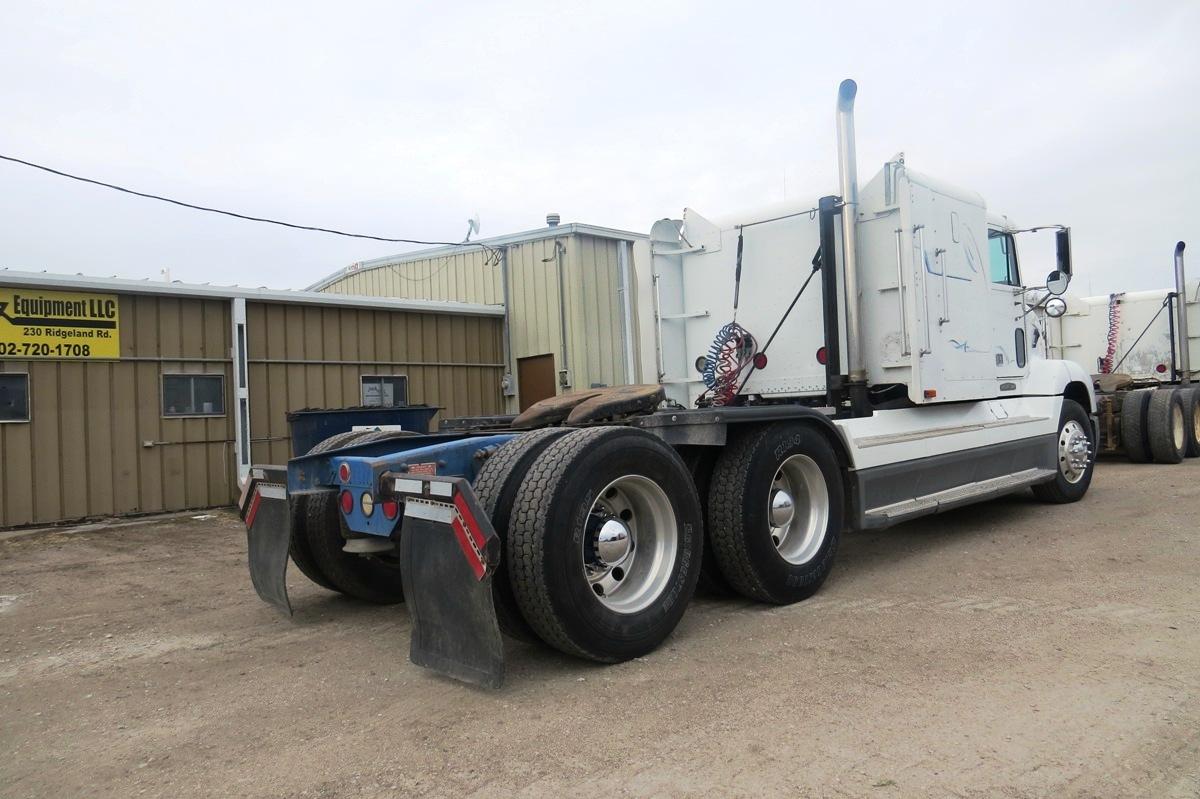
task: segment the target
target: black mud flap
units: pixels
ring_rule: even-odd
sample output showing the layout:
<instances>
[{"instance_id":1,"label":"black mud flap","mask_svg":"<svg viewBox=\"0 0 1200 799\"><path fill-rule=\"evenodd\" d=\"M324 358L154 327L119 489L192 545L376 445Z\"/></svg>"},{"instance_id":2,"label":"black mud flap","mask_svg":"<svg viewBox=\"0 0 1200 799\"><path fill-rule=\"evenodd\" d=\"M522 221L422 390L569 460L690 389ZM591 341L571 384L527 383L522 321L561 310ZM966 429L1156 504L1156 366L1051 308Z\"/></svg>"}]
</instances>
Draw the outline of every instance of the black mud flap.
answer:
<instances>
[{"instance_id":1,"label":"black mud flap","mask_svg":"<svg viewBox=\"0 0 1200 799\"><path fill-rule=\"evenodd\" d=\"M504 677L503 645L493 602L492 579L500 560L500 541L487 516L480 507L468 482L463 478L405 475L382 478L404 503L400 553L405 598L412 622L410 658L415 664L467 682L491 688L500 687Z\"/></svg>"},{"instance_id":2,"label":"black mud flap","mask_svg":"<svg viewBox=\"0 0 1200 799\"><path fill-rule=\"evenodd\" d=\"M240 497L239 509L247 529L249 568L253 585L259 596L288 616L292 615L285 579L288 560L290 539L288 502L286 488L286 468L274 466L254 466L251 470Z\"/></svg>"}]
</instances>

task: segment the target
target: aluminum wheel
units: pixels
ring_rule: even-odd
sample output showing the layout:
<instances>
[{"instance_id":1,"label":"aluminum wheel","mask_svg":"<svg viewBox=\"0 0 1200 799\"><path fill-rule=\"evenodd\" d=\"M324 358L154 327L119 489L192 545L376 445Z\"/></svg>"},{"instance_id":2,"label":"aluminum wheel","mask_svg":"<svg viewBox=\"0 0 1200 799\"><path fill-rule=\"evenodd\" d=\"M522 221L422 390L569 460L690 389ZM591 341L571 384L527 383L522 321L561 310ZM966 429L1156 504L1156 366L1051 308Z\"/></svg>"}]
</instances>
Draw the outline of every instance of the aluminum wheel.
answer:
<instances>
[{"instance_id":1,"label":"aluminum wheel","mask_svg":"<svg viewBox=\"0 0 1200 799\"><path fill-rule=\"evenodd\" d=\"M678 547L677 521L671 503L663 488L647 478L637 475L628 475L617 479L604 488L590 510L583 539L583 571L593 593L604 606L617 613L632 614L647 608L668 585L674 569Z\"/></svg>"},{"instance_id":2,"label":"aluminum wheel","mask_svg":"<svg viewBox=\"0 0 1200 799\"><path fill-rule=\"evenodd\" d=\"M768 516L771 538L780 556L789 563L801 565L812 559L820 549L824 540L830 513L829 492L821 469L813 459L804 454L796 454L784 461L774 476L768 496Z\"/></svg>"},{"instance_id":3,"label":"aluminum wheel","mask_svg":"<svg viewBox=\"0 0 1200 799\"><path fill-rule=\"evenodd\" d=\"M1070 483L1074 484L1079 482L1084 476L1091 460L1090 441L1083 427L1077 421L1069 420L1063 426L1060 431L1058 451L1059 468L1064 478Z\"/></svg>"}]
</instances>

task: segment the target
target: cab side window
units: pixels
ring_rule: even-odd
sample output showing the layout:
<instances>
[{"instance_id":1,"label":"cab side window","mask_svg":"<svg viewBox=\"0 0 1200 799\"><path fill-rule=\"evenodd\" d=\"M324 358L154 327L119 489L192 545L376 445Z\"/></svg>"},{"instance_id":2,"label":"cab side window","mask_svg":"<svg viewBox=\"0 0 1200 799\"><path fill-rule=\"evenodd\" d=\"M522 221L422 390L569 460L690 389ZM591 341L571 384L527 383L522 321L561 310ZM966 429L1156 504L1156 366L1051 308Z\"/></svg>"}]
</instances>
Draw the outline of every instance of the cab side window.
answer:
<instances>
[{"instance_id":1,"label":"cab side window","mask_svg":"<svg viewBox=\"0 0 1200 799\"><path fill-rule=\"evenodd\" d=\"M1011 234L989 229L989 274L991 282L1004 285L1019 286L1020 282L1015 249L1015 243Z\"/></svg>"}]
</instances>

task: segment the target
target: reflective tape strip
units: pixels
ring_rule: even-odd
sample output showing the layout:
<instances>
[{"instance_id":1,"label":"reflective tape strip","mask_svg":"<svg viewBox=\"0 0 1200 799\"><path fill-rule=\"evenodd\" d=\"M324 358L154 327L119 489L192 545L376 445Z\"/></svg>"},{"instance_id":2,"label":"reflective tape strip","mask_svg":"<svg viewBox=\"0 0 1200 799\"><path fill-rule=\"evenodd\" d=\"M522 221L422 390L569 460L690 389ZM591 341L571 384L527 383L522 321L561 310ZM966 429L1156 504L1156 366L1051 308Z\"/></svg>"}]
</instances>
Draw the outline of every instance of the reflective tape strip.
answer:
<instances>
[{"instance_id":1,"label":"reflective tape strip","mask_svg":"<svg viewBox=\"0 0 1200 799\"><path fill-rule=\"evenodd\" d=\"M486 566L481 553L472 536L466 531L466 525L462 516L456 513L455 517L451 525L460 546L467 558L468 564L471 568L477 580L482 580L486 573Z\"/></svg>"},{"instance_id":2,"label":"reflective tape strip","mask_svg":"<svg viewBox=\"0 0 1200 799\"><path fill-rule=\"evenodd\" d=\"M470 534L475 552L483 560L483 551L486 541L474 517L461 494L454 496L454 503L460 519L462 519L467 530Z\"/></svg>"},{"instance_id":3,"label":"reflective tape strip","mask_svg":"<svg viewBox=\"0 0 1200 799\"><path fill-rule=\"evenodd\" d=\"M453 496L453 484L445 482L435 482L431 481L429 484L429 490L431 495L438 496L449 497Z\"/></svg>"},{"instance_id":4,"label":"reflective tape strip","mask_svg":"<svg viewBox=\"0 0 1200 799\"><path fill-rule=\"evenodd\" d=\"M286 489L284 486L276 484L263 484L258 487L258 491L261 496L270 499L276 499L281 500L287 498Z\"/></svg>"},{"instance_id":5,"label":"reflective tape strip","mask_svg":"<svg viewBox=\"0 0 1200 799\"><path fill-rule=\"evenodd\" d=\"M256 488L247 513L245 519L245 524L248 530L252 528L255 518L261 503L261 496L260 491Z\"/></svg>"},{"instance_id":6,"label":"reflective tape strip","mask_svg":"<svg viewBox=\"0 0 1200 799\"><path fill-rule=\"evenodd\" d=\"M394 489L397 493L416 494L420 495L423 491L423 485L422 481L408 478L396 478L394 481Z\"/></svg>"},{"instance_id":7,"label":"reflective tape strip","mask_svg":"<svg viewBox=\"0 0 1200 799\"><path fill-rule=\"evenodd\" d=\"M404 513L406 517L418 518L441 523L451 523L455 516L455 508L449 504L413 498L408 498L404 504Z\"/></svg>"}]
</instances>

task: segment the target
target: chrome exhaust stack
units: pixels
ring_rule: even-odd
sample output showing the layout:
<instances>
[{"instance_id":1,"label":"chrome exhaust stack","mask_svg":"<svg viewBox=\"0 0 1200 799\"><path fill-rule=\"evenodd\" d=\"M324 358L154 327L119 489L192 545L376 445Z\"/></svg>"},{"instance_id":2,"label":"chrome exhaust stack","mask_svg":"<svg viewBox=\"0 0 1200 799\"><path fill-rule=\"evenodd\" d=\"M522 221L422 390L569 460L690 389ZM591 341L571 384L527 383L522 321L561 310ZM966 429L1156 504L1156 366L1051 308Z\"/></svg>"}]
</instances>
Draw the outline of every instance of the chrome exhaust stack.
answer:
<instances>
[{"instance_id":1,"label":"chrome exhaust stack","mask_svg":"<svg viewBox=\"0 0 1200 799\"><path fill-rule=\"evenodd\" d=\"M1175 277L1175 289L1178 301L1177 328L1179 343L1179 352L1181 383L1187 386L1190 382L1191 363L1189 351L1187 309L1187 290L1185 278L1183 253L1186 245L1184 241L1179 241L1175 248L1174 255Z\"/></svg>"},{"instance_id":2,"label":"chrome exhaust stack","mask_svg":"<svg viewBox=\"0 0 1200 799\"><path fill-rule=\"evenodd\" d=\"M866 398L866 371L862 336L859 279L857 265L856 230L858 199L854 125L854 103L858 87L853 79L845 79L839 86L837 106L837 120L839 167L842 202L841 216L843 240L844 287L845 291L848 388L855 415L869 414L869 404Z\"/></svg>"}]
</instances>

